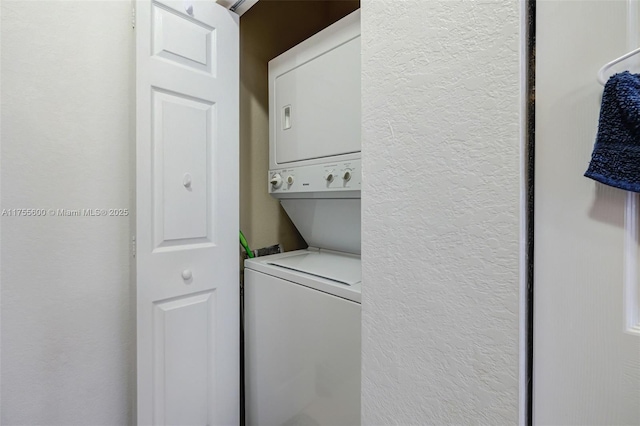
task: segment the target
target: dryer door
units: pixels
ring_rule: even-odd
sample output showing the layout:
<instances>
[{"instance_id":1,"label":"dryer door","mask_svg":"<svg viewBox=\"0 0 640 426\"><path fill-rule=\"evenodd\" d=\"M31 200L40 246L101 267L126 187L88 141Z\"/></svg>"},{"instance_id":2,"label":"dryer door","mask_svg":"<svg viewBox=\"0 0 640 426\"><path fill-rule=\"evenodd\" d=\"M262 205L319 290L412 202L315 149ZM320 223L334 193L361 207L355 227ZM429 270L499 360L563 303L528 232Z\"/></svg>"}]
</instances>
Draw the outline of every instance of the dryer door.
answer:
<instances>
[{"instance_id":1,"label":"dryer door","mask_svg":"<svg viewBox=\"0 0 640 426\"><path fill-rule=\"evenodd\" d=\"M321 55L277 77L275 81L276 122L275 127L275 161L280 165L297 161L315 159L356 152L360 152L360 36L344 44Z\"/></svg>"}]
</instances>

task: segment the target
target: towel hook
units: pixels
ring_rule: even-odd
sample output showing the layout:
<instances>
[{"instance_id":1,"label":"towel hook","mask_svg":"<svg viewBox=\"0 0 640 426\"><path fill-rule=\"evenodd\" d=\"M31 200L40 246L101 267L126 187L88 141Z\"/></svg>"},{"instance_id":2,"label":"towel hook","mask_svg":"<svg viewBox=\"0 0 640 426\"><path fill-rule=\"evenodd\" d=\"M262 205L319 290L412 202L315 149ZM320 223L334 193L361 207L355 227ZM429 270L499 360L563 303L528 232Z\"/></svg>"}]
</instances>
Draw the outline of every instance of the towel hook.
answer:
<instances>
[{"instance_id":1,"label":"towel hook","mask_svg":"<svg viewBox=\"0 0 640 426\"><path fill-rule=\"evenodd\" d=\"M639 53L640 53L640 47L624 55L609 62L602 67L598 72L597 78L599 83L604 86L606 84L605 73L613 66Z\"/></svg>"}]
</instances>

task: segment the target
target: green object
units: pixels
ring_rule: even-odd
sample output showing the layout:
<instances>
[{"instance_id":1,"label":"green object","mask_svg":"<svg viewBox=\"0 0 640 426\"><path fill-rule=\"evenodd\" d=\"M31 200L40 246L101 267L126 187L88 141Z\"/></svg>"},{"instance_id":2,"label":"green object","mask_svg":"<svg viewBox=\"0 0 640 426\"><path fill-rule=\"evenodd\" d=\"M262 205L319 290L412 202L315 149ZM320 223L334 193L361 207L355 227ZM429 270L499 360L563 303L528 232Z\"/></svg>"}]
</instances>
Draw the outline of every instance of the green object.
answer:
<instances>
[{"instance_id":1,"label":"green object","mask_svg":"<svg viewBox=\"0 0 640 426\"><path fill-rule=\"evenodd\" d=\"M254 255L252 251L249 247L248 243L242 231L239 232L240 243L245 250L246 253L249 258L254 258Z\"/></svg>"}]
</instances>

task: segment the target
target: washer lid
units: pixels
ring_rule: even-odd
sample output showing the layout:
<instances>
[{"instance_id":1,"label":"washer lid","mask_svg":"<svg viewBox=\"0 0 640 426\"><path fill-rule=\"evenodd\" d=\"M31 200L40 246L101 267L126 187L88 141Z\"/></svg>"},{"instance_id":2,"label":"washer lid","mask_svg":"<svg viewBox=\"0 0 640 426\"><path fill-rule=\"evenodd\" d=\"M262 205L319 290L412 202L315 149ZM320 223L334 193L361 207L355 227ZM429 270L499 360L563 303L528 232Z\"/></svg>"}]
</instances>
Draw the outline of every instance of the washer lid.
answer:
<instances>
[{"instance_id":1,"label":"washer lid","mask_svg":"<svg viewBox=\"0 0 640 426\"><path fill-rule=\"evenodd\" d=\"M325 252L307 252L294 256L278 259L268 262L268 264L288 269L305 273L327 279L348 285L355 285L361 281L361 263L359 258Z\"/></svg>"}]
</instances>

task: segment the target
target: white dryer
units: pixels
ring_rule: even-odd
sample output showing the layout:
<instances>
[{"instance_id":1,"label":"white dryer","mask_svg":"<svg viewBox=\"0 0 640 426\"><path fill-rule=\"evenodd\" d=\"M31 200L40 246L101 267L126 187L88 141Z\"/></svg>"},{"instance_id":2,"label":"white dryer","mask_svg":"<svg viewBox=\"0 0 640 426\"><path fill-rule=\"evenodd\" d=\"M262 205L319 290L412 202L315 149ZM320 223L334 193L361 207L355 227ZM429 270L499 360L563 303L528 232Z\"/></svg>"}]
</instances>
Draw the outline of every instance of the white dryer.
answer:
<instances>
[{"instance_id":1,"label":"white dryer","mask_svg":"<svg viewBox=\"0 0 640 426\"><path fill-rule=\"evenodd\" d=\"M360 15L358 10L270 62L269 67L270 111L270 153L269 192L276 197L308 244L309 249L245 260L244 318L245 334L245 411L247 425L360 425L361 318L360 205L361 170L360 153Z\"/></svg>"}]
</instances>

